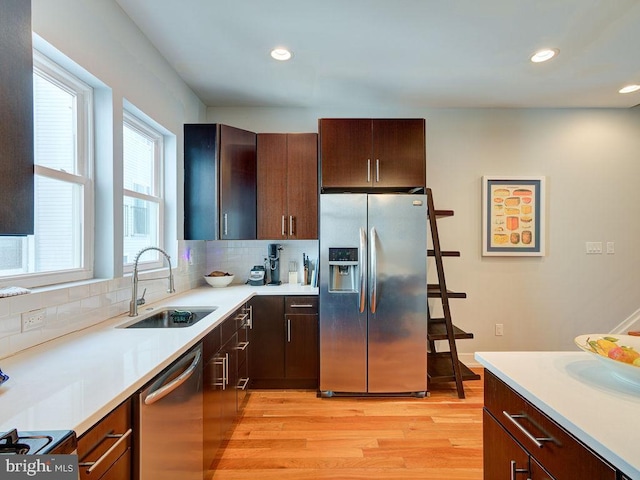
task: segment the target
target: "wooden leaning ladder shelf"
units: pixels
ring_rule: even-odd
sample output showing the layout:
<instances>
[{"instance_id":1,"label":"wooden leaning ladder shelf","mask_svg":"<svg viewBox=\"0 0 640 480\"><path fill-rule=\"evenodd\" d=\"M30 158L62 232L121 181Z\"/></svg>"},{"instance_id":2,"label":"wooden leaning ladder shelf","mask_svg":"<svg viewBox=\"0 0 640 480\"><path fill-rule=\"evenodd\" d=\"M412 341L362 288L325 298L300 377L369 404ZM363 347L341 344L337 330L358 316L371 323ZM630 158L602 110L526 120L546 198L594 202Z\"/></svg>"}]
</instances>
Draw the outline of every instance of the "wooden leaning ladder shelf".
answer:
<instances>
[{"instance_id":1,"label":"wooden leaning ladder shelf","mask_svg":"<svg viewBox=\"0 0 640 480\"><path fill-rule=\"evenodd\" d=\"M444 272L443 257L460 257L460 251L441 251L436 218L453 216L454 212L450 210L435 210L431 188L426 188L429 224L432 240L433 249L428 249L427 253L428 257L434 257L436 265L438 284L428 284L428 298L437 298L441 299L443 316L439 318L431 317L430 309L427 310L428 328L427 340L428 344L428 383L455 382L459 398L465 398L463 381L470 380L479 380L481 376L468 369L458 358L456 340L473 338L473 334L464 331L453 324L449 302L449 298L466 298L466 293L452 292L447 289ZM449 351L437 352L435 341L448 341Z\"/></svg>"}]
</instances>

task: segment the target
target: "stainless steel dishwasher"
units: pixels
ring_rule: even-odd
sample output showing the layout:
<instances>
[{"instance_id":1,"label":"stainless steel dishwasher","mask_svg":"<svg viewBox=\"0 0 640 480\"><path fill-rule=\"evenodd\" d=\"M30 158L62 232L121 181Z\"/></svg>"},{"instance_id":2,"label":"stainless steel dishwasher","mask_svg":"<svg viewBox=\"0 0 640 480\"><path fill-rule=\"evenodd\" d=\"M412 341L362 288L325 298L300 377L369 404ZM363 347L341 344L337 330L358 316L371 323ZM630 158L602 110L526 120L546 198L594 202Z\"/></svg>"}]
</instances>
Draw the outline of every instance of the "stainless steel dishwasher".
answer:
<instances>
[{"instance_id":1,"label":"stainless steel dishwasher","mask_svg":"<svg viewBox=\"0 0 640 480\"><path fill-rule=\"evenodd\" d=\"M202 345L198 344L155 378L148 386L138 393L138 422L136 447L140 480L186 480L195 479L202 480L203 448L203 400L202 377Z\"/></svg>"}]
</instances>

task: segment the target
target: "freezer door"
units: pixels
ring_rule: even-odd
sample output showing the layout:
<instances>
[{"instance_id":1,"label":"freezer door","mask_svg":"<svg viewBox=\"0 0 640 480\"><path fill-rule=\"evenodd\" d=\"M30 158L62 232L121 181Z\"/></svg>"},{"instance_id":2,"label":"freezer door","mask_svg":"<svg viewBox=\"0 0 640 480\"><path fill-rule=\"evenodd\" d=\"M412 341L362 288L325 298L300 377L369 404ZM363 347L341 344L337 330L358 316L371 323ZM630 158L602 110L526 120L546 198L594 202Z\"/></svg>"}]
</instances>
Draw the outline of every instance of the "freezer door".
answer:
<instances>
[{"instance_id":1,"label":"freezer door","mask_svg":"<svg viewBox=\"0 0 640 480\"><path fill-rule=\"evenodd\" d=\"M356 392L365 393L367 389L367 304L360 308L361 301L366 303L366 246L367 196L363 194L327 194L320 196L320 251L319 290L320 300L319 307L320 329L320 392ZM330 277L329 248L350 249L357 248L360 260L354 285L356 291L347 289L334 289L330 292ZM361 241L365 241L365 247L361 248Z\"/></svg>"},{"instance_id":2,"label":"freezer door","mask_svg":"<svg viewBox=\"0 0 640 480\"><path fill-rule=\"evenodd\" d=\"M426 392L427 387L427 226L426 195L403 195L377 194L368 196L369 256L370 260L369 279L368 365L368 393Z\"/></svg>"}]
</instances>

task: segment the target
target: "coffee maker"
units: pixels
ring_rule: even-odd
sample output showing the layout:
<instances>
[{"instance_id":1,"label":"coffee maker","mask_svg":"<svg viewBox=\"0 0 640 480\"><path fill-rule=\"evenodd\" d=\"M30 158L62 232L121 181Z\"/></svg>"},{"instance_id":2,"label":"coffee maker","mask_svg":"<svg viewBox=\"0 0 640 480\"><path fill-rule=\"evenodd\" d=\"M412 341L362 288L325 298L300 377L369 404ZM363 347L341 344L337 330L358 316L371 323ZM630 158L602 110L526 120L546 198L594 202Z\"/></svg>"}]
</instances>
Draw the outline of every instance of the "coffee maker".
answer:
<instances>
[{"instance_id":1,"label":"coffee maker","mask_svg":"<svg viewBox=\"0 0 640 480\"><path fill-rule=\"evenodd\" d=\"M280 279L280 258L280 251L284 248L279 244L268 244L268 268L270 280L268 285L279 285L282 283Z\"/></svg>"}]
</instances>

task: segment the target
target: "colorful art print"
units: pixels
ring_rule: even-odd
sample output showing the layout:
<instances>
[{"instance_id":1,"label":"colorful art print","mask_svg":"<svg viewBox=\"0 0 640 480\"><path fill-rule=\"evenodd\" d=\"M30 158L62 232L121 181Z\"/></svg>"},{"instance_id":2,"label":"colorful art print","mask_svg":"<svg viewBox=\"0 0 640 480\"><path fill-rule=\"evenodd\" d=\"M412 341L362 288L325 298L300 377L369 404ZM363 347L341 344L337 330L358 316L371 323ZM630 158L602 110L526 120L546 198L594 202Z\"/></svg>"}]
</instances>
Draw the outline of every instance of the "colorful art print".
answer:
<instances>
[{"instance_id":1,"label":"colorful art print","mask_svg":"<svg viewBox=\"0 0 640 480\"><path fill-rule=\"evenodd\" d=\"M546 253L544 247L545 237L545 225L544 218L545 210L544 177L502 177L484 176L482 180L482 199L483 227L482 252L483 256L542 256Z\"/></svg>"}]
</instances>

